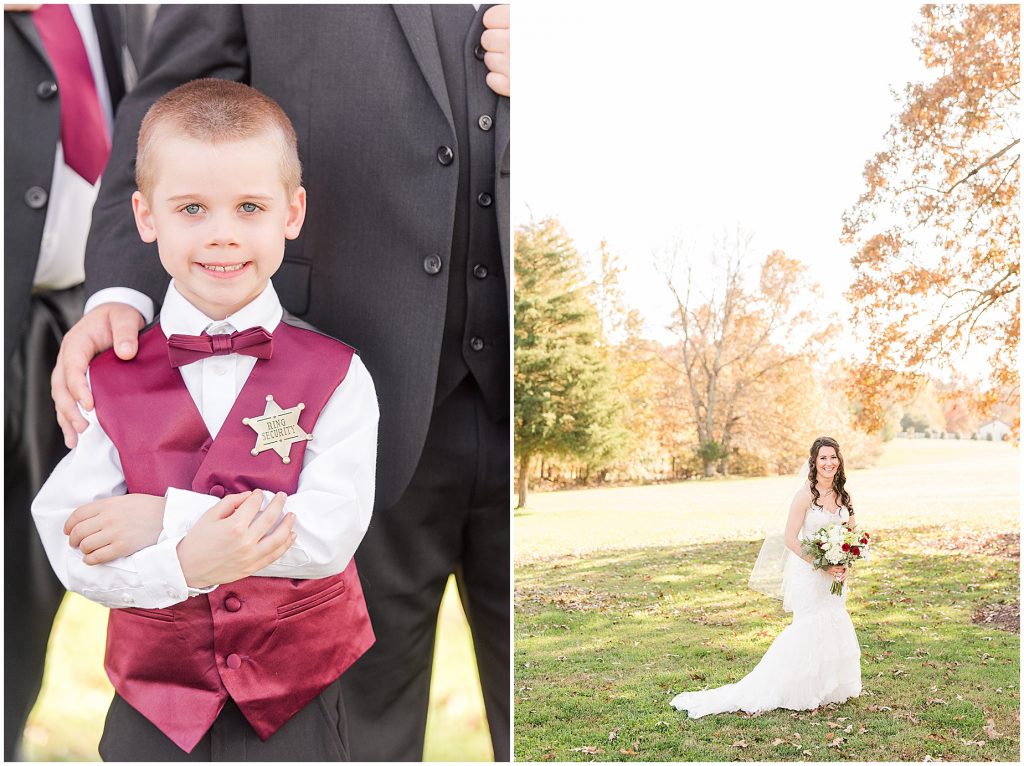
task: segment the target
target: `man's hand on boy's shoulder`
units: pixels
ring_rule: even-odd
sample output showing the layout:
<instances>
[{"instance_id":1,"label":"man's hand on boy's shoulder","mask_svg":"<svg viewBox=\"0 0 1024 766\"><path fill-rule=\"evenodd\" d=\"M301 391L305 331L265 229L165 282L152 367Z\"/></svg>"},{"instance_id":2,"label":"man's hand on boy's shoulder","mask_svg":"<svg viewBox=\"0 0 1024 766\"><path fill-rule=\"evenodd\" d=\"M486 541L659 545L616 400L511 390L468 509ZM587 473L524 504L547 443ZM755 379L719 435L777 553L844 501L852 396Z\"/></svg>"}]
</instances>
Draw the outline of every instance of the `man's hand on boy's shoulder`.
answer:
<instances>
[{"instance_id":1,"label":"man's hand on boy's shoulder","mask_svg":"<svg viewBox=\"0 0 1024 766\"><path fill-rule=\"evenodd\" d=\"M121 557L130 555L157 543L163 527L165 497L142 494L128 494L95 501L78 508L68 518L64 526L64 532L69 538L69 545L85 554L83 560L88 565L104 564Z\"/></svg>"},{"instance_id":2,"label":"man's hand on boy's shoulder","mask_svg":"<svg viewBox=\"0 0 1024 766\"><path fill-rule=\"evenodd\" d=\"M86 378L88 366L96 355L113 346L118 357L125 360L134 358L138 348L138 335L145 323L143 316L136 308L124 303L103 303L85 314L65 335L51 378L51 395L55 405L58 423L63 433L66 446L70 449L76 446L79 435L89 426L78 408L79 402L84 410L93 410L94 403Z\"/></svg>"}]
</instances>

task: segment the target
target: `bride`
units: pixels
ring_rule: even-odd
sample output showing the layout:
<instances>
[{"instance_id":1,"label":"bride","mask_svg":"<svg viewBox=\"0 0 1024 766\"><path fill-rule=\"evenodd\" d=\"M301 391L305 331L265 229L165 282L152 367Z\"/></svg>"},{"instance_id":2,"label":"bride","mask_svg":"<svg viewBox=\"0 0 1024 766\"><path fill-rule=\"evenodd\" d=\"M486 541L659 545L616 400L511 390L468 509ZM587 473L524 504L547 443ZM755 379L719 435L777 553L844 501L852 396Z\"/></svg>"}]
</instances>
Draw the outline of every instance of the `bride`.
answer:
<instances>
[{"instance_id":1,"label":"bride","mask_svg":"<svg viewBox=\"0 0 1024 766\"><path fill-rule=\"evenodd\" d=\"M793 613L793 621L775 640L755 668L739 682L713 689L679 694L670 702L677 710L686 710L691 719L710 714L735 711L757 712L775 709L806 710L858 696L861 692L860 649L846 606L847 586L840 597L829 593L833 579L843 583L847 577L846 567L836 566L815 570L801 548L800 539L809 537L822 527L845 523L852 529L854 514L838 443L830 437L818 437L810 448L807 479L793 498L783 534L768 535L750 579L750 587L783 600L784 609Z\"/></svg>"}]
</instances>

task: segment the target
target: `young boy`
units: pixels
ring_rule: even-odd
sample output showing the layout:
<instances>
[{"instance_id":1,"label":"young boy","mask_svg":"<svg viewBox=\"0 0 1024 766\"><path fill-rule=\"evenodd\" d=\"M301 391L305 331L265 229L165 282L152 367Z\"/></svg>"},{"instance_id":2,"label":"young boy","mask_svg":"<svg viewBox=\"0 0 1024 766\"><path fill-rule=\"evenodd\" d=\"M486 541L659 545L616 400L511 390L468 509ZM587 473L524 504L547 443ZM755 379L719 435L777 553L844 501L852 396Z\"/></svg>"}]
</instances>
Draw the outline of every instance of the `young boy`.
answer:
<instances>
[{"instance_id":1,"label":"young boy","mask_svg":"<svg viewBox=\"0 0 1024 766\"><path fill-rule=\"evenodd\" d=\"M278 104L244 84L200 79L173 90L153 105L140 127L133 208L140 237L158 245L160 261L171 278L158 321L141 334L137 358L125 363L108 351L94 360L89 373L96 410L83 412L90 425L38 494L32 510L51 564L66 587L110 608L105 668L116 690L99 748L104 760L347 760L345 721L337 679L374 641L352 557L369 523L373 500L378 410L372 381L354 350L285 316L270 280L282 263L285 240L299 236L306 204L293 127Z\"/></svg>"}]
</instances>

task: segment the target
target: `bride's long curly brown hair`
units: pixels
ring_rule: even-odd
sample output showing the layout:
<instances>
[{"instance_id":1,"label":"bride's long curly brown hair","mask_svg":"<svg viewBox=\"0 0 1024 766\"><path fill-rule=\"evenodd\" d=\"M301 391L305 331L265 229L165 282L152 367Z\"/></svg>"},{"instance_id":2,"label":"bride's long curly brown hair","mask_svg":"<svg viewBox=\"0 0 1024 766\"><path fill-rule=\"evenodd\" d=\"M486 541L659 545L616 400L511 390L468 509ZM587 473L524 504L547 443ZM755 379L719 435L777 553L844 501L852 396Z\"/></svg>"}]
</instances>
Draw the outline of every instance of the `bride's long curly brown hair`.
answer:
<instances>
[{"instance_id":1,"label":"bride's long curly brown hair","mask_svg":"<svg viewBox=\"0 0 1024 766\"><path fill-rule=\"evenodd\" d=\"M832 447L835 451L840 464L832 482L832 488L835 493L838 506L845 506L852 514L853 510L851 497L845 488L846 479L845 472L845 465L838 442L831 437L821 436L814 441L810 449L808 463L809 467L808 476L814 505L819 506L820 494L817 485L816 460L821 447Z\"/></svg>"}]
</instances>

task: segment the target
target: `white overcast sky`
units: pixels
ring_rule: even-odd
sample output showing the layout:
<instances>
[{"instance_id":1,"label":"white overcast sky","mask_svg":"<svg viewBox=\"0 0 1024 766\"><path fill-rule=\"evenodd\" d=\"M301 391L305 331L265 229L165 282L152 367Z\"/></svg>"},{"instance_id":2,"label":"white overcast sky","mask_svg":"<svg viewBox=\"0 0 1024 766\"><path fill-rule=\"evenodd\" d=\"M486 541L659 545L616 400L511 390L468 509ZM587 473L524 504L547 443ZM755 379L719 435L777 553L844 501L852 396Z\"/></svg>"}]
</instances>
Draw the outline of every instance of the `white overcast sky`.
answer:
<instances>
[{"instance_id":1,"label":"white overcast sky","mask_svg":"<svg viewBox=\"0 0 1024 766\"><path fill-rule=\"evenodd\" d=\"M671 299L652 267L652 254L679 239L700 246L724 228L740 223L754 233L754 256L778 249L807 263L826 290L830 310L848 313L842 293L852 280L851 249L840 245L841 215L862 193L864 163L883 147L883 135L898 107L890 91L927 76L911 38L921 4L628 4L585 5L518 2L515 6L515 172L512 206L515 221L556 215L584 253L593 254L602 238L629 264L625 296L648 320L647 335L664 340Z\"/></svg>"}]
</instances>

